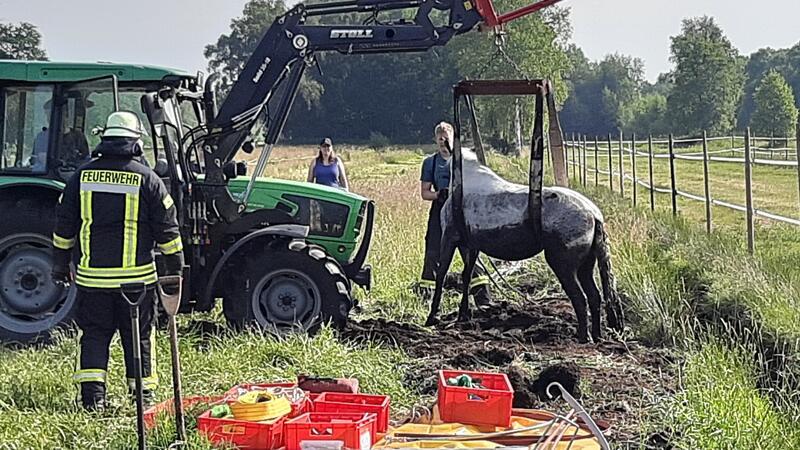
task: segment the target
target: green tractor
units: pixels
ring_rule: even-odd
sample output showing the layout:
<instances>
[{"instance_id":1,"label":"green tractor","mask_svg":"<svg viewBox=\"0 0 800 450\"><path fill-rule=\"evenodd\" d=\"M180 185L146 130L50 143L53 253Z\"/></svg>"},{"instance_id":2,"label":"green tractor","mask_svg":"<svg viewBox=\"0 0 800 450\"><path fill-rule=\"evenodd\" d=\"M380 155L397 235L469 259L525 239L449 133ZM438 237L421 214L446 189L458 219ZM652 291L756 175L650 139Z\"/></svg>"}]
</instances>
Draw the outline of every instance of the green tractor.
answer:
<instances>
[{"instance_id":1,"label":"green tractor","mask_svg":"<svg viewBox=\"0 0 800 450\"><path fill-rule=\"evenodd\" d=\"M176 70L150 66L103 63L76 63L0 61L0 330L0 342L31 342L48 339L52 330L69 323L75 308L75 287L58 287L50 278L52 233L55 206L65 182L80 165L87 161L100 138L92 131L103 125L108 113L120 109L136 112L149 128L144 161L163 178L178 207L187 264L181 312L210 311L220 298L228 324L238 327L254 324L271 330L314 329L324 322L344 326L352 306L354 285L370 289L371 271L366 262L373 226L374 202L353 193L314 184L261 177L272 145L266 146L250 179L239 178L249 170L246 163L233 157L254 150L257 136L212 123L217 113L211 80ZM225 158L218 157L221 144L211 142L238 132L235 142L231 141Z\"/></svg>"}]
</instances>

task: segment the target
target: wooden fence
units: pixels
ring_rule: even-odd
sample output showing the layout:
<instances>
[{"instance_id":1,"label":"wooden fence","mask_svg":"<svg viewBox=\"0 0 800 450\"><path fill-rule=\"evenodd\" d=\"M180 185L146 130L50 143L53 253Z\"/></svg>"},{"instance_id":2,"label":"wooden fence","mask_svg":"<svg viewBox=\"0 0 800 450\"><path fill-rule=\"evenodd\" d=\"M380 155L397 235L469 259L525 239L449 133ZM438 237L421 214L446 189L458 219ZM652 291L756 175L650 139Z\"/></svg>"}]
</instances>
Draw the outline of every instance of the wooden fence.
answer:
<instances>
[{"instance_id":1,"label":"wooden fence","mask_svg":"<svg viewBox=\"0 0 800 450\"><path fill-rule=\"evenodd\" d=\"M704 203L706 230L712 232L712 205L727 208L746 213L748 251L754 253L754 220L756 216L800 227L800 219L787 217L758 208L753 203L752 166L757 165L797 168L798 192L800 196L800 140L795 138L753 137L748 127L744 136L707 137L705 131L700 139L675 139L671 134L667 140L655 140L651 137L637 141L635 135L625 141L620 133L619 139L613 139L610 134L602 140L574 134L566 137L567 167L569 177L585 186L589 183L588 176L594 173L594 184L599 186L599 174L608 175L608 187L615 192L615 177L620 195L625 196L625 180L631 181L631 196L635 207L639 202L639 186L649 193L650 210L655 210L655 193L670 195L673 216L678 214L677 198L683 198ZM709 171L709 162L742 164L746 205L733 203L712 198ZM704 195L697 195L679 189L675 169L675 160L693 161L703 164ZM669 187L654 185L653 161L661 158L669 160ZM730 147L711 151L708 145L714 141L730 141ZM679 149L688 145L702 145L702 151L691 153L680 152ZM643 168L638 166L636 157L647 158L646 176L637 172ZM607 169L600 169L599 157L602 153L608 156ZM667 153L656 153L653 148L657 145L667 145ZM625 155L630 157L630 173L626 173L623 162ZM618 169L613 168L613 157L616 150ZM593 168L587 164L587 158L593 158ZM796 136L800 136L800 121L798 121ZM647 151L638 150L637 146L646 147ZM741 147L736 146L738 142L742 143Z\"/></svg>"}]
</instances>

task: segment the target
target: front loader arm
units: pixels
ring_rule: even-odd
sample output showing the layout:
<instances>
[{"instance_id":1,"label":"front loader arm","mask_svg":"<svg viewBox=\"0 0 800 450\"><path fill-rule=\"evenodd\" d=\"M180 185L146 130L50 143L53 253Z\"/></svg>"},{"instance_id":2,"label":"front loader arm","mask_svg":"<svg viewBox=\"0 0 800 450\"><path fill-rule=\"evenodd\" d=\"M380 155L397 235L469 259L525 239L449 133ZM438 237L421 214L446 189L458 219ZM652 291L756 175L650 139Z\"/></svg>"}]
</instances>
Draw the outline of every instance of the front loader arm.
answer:
<instances>
[{"instance_id":1,"label":"front loader arm","mask_svg":"<svg viewBox=\"0 0 800 450\"><path fill-rule=\"evenodd\" d=\"M273 22L254 51L215 117L209 120L206 133L192 144L201 148L205 158L206 174L202 183L209 209L225 222L232 222L243 212L256 177L263 172L270 153L284 126L305 68L314 64L314 52L333 51L345 54L389 53L426 51L432 47L445 45L453 36L468 32L481 23L499 26L491 0L351 0L317 5L299 4ZM227 180L231 175L230 162L240 148L251 149L251 129L273 99L277 102L277 109L268 113L264 147L247 188L239 199L234 199L227 189ZM417 8L413 19L362 25L306 25L305 21L310 17L356 12L372 13L374 18L379 12ZM449 12L447 25L435 26L430 16L434 10ZM561 0L543 0L531 6L527 14ZM487 21L479 11L491 11L492 17Z\"/></svg>"}]
</instances>

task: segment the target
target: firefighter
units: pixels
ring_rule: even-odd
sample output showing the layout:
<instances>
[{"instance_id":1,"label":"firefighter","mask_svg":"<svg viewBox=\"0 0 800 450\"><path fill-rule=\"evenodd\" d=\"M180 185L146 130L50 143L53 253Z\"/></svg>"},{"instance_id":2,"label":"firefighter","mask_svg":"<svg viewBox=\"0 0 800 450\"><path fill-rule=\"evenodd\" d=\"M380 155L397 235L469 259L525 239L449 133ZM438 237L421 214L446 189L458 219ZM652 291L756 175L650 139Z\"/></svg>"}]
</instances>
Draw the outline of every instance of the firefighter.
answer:
<instances>
[{"instance_id":1,"label":"firefighter","mask_svg":"<svg viewBox=\"0 0 800 450\"><path fill-rule=\"evenodd\" d=\"M438 265L441 237L442 232L440 218L441 210L449 194L451 147L454 141L454 130L451 124L445 122L441 122L435 126L435 138L437 146L437 152L423 159L420 182L420 194L422 199L431 202L425 238L425 251L423 268L421 278L418 284L420 291L426 294L432 291L435 286L435 276ZM490 303L489 278L481 268L476 266L469 286L470 291L479 307Z\"/></svg>"},{"instance_id":2,"label":"firefighter","mask_svg":"<svg viewBox=\"0 0 800 450\"><path fill-rule=\"evenodd\" d=\"M162 180L150 169L142 163L144 130L137 114L121 110L111 114L102 133L101 141L92 154L93 159L77 171L66 184L56 210L56 225L53 237L54 254L53 279L58 283L71 282L70 261L76 266L75 282L78 288L78 305L76 321L81 331L79 356L73 379L79 385L82 405L88 410L103 409L105 405L106 379L110 340L119 329L123 348L129 392L134 392L133 345L141 345L143 388L146 400L151 401L158 379L153 359L152 322L155 309L155 285L158 276L154 256L154 246L162 253L164 275L179 274L183 265L183 247L178 225L176 208ZM146 297L140 308L140 343L133 343L129 305L121 295L120 284L144 282L146 286Z\"/></svg>"}]
</instances>

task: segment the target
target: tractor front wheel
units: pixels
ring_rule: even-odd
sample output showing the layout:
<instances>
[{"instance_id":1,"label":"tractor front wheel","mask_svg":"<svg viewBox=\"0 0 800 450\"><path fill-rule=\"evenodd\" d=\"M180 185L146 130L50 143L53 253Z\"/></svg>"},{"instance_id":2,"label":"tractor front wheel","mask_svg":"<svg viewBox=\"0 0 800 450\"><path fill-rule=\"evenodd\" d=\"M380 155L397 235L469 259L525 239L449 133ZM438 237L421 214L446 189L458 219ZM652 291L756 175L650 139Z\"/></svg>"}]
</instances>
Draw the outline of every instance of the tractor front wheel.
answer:
<instances>
[{"instance_id":1,"label":"tractor front wheel","mask_svg":"<svg viewBox=\"0 0 800 450\"><path fill-rule=\"evenodd\" d=\"M263 329L273 331L279 334L292 330L313 332L324 322L330 322L337 327L344 327L352 304L349 294L349 282L337 264L319 247L312 245L302 245L294 249L286 247L249 256L246 260L242 283L235 283L241 287L225 297L224 312L229 324L236 328L254 324Z\"/></svg>"}]
</instances>

